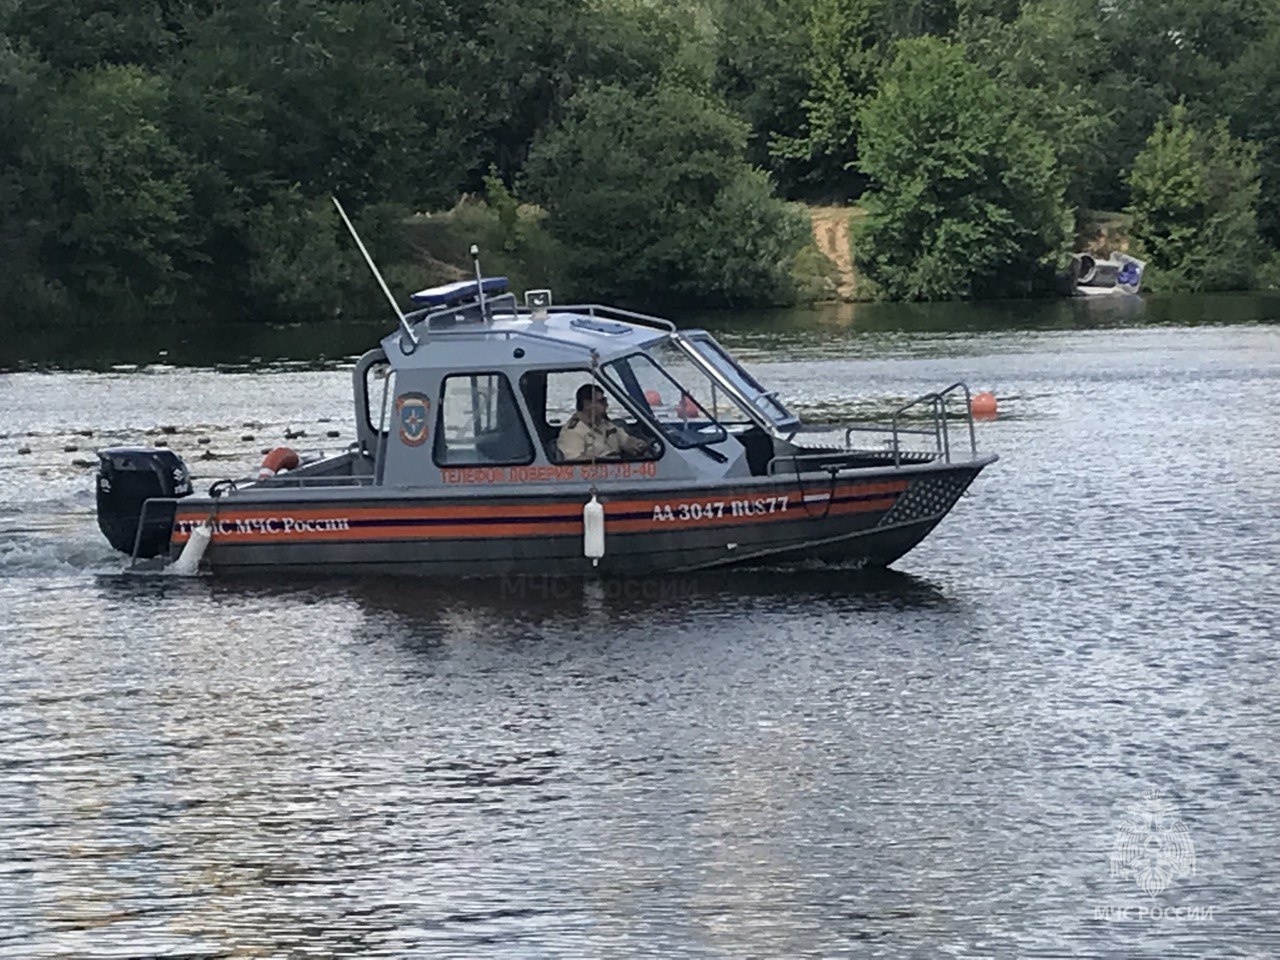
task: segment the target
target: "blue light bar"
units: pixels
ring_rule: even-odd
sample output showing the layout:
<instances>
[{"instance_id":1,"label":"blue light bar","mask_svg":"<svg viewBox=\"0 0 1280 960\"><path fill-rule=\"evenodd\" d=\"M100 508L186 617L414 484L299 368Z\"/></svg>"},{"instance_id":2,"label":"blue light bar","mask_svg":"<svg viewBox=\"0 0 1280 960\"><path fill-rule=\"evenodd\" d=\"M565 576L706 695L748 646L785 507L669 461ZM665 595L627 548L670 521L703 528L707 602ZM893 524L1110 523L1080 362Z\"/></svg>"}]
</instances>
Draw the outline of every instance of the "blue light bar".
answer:
<instances>
[{"instance_id":1,"label":"blue light bar","mask_svg":"<svg viewBox=\"0 0 1280 960\"><path fill-rule=\"evenodd\" d=\"M508 277L487 277L478 282L474 280L462 281L425 289L411 294L410 298L414 303L430 307L446 307L461 303L477 300L482 289L486 297L498 295L506 292L508 288Z\"/></svg>"}]
</instances>

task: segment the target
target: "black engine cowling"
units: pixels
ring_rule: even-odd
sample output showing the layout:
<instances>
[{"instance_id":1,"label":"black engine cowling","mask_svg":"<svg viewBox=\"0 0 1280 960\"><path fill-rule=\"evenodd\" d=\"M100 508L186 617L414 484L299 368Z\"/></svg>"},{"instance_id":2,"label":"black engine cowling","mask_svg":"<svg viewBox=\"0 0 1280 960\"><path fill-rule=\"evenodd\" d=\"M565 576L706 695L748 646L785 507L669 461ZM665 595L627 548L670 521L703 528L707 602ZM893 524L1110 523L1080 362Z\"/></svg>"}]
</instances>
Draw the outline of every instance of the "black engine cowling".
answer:
<instances>
[{"instance_id":1,"label":"black engine cowling","mask_svg":"<svg viewBox=\"0 0 1280 960\"><path fill-rule=\"evenodd\" d=\"M182 498L193 492L189 474L183 460L170 450L138 447L117 447L97 451L100 462L96 478L98 524L104 535L115 549L133 555L136 542L138 559L155 556L168 548L174 510L152 508L139 537L142 508L145 501L154 498Z\"/></svg>"}]
</instances>

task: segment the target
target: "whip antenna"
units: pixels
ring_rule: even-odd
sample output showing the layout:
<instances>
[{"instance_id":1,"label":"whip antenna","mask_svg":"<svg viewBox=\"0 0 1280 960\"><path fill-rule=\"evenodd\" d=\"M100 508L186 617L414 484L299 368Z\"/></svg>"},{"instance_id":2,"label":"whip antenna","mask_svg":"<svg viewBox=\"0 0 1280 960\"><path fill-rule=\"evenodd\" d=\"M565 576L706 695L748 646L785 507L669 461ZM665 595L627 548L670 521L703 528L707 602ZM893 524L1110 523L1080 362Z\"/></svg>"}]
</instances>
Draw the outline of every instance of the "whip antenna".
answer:
<instances>
[{"instance_id":1,"label":"whip antenna","mask_svg":"<svg viewBox=\"0 0 1280 960\"><path fill-rule=\"evenodd\" d=\"M415 347L419 344L419 340L386 283L384 279L341 204L336 196L331 198L349 232L354 240L397 317L404 333Z\"/></svg>"}]
</instances>

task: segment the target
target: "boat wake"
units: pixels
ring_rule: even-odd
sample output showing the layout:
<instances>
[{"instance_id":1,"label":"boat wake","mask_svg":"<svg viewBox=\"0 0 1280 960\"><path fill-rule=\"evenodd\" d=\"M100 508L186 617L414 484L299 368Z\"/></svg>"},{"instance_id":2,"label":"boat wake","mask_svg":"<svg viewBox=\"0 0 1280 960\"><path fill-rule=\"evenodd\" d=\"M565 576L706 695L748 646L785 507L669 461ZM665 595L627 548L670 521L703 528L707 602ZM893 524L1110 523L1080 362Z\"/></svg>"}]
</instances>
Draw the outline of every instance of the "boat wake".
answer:
<instances>
[{"instance_id":1,"label":"boat wake","mask_svg":"<svg viewBox=\"0 0 1280 960\"><path fill-rule=\"evenodd\" d=\"M123 567L125 560L104 542L91 518L62 516L37 525L28 522L20 525L0 519L0 578L60 576L117 572Z\"/></svg>"}]
</instances>

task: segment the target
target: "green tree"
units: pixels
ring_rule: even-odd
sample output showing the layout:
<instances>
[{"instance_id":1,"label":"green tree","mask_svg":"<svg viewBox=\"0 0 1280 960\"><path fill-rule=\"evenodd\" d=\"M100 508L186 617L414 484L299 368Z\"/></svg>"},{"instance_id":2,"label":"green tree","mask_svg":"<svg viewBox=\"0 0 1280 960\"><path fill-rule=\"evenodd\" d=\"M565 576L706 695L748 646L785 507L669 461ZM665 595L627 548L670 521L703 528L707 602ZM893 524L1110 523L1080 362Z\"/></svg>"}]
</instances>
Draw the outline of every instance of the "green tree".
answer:
<instances>
[{"instance_id":1,"label":"green tree","mask_svg":"<svg viewBox=\"0 0 1280 960\"><path fill-rule=\"evenodd\" d=\"M951 37L957 28L960 4L955 0L901 0L887 6L888 40L895 40L924 36Z\"/></svg>"},{"instance_id":2,"label":"green tree","mask_svg":"<svg viewBox=\"0 0 1280 960\"><path fill-rule=\"evenodd\" d=\"M1231 136L1224 120L1204 131L1190 123L1187 109L1180 104L1156 128L1136 161L1129 180L1133 198L1131 236L1137 252L1149 260L1151 287L1158 289L1209 290L1247 289L1253 285L1260 253L1255 206L1259 195L1259 168L1254 147Z\"/></svg>"},{"instance_id":3,"label":"green tree","mask_svg":"<svg viewBox=\"0 0 1280 960\"><path fill-rule=\"evenodd\" d=\"M522 192L548 207L548 230L569 251L572 276L582 287L596 293L650 301L667 297L722 303L785 302L793 296L790 277L792 261L810 234L804 214L775 198L766 176L743 160L748 128L717 102L684 87L665 86L646 96L613 86L583 92L570 103L565 121L536 140L525 171Z\"/></svg>"},{"instance_id":4,"label":"green tree","mask_svg":"<svg viewBox=\"0 0 1280 960\"><path fill-rule=\"evenodd\" d=\"M806 116L803 106L810 85L808 68L810 39L809 12L814 0L727 0L718 17L714 43L715 67L715 88L750 126L747 157L753 164L767 169L777 178L781 191L792 197L803 192L802 184L811 169L806 137ZM776 149L782 143L804 143L804 148L789 150Z\"/></svg>"},{"instance_id":5,"label":"green tree","mask_svg":"<svg viewBox=\"0 0 1280 960\"><path fill-rule=\"evenodd\" d=\"M1022 120L1040 131L1055 148L1066 197L1072 208L1123 204L1122 179L1138 147L1119 160L1116 156L1117 126L1116 111L1107 105L1099 92L1125 88L1127 79L1116 75L1108 51L1099 34L1098 21L1102 13L1097 0L1026 0L1014 10L998 6L992 11L973 3L965 7L959 32L972 59L983 65L998 82L1015 92Z\"/></svg>"},{"instance_id":6,"label":"green tree","mask_svg":"<svg viewBox=\"0 0 1280 960\"><path fill-rule=\"evenodd\" d=\"M301 318L318 319L375 314L383 308L384 299L328 198L308 198L296 186L274 192L267 202L255 208L247 217L245 240L250 257L246 280L256 318L285 322ZM395 208L385 205L367 207L356 225L364 241L383 264L398 260L401 218ZM391 275L388 280L396 290L399 278Z\"/></svg>"},{"instance_id":7,"label":"green tree","mask_svg":"<svg viewBox=\"0 0 1280 960\"><path fill-rule=\"evenodd\" d=\"M469 159L461 154L470 144L452 135L453 94L447 85L432 86L410 61L412 45L429 37L443 38L444 27L425 18L416 27L394 20L384 6L315 0L287 0L272 5L231 4L191 24L180 59L175 61L170 128L191 159L190 176L193 204L201 230L201 259L193 268L195 296L203 295L211 309L258 317L281 317L289 310L324 313L305 256L293 256L298 233L338 224L328 196L337 194L354 214L369 205L392 201L410 209L452 204L465 178ZM261 237L278 234L283 245L278 255L266 252ZM299 270L297 289L282 281L285 264ZM444 56L448 48L442 38L436 51Z\"/></svg>"},{"instance_id":8,"label":"green tree","mask_svg":"<svg viewBox=\"0 0 1280 960\"><path fill-rule=\"evenodd\" d=\"M1021 295L1048 288L1065 245L1069 220L1051 144L1021 119L1015 95L965 59L963 49L929 37L901 42L877 93L861 112L860 164L874 186L864 198L869 213L854 242L859 262L868 277L890 298L927 300Z\"/></svg>"},{"instance_id":9,"label":"green tree","mask_svg":"<svg viewBox=\"0 0 1280 960\"><path fill-rule=\"evenodd\" d=\"M520 221L518 201L498 175L495 166L485 178L485 201L496 217L503 251L510 252L516 249L520 240Z\"/></svg>"},{"instance_id":10,"label":"green tree","mask_svg":"<svg viewBox=\"0 0 1280 960\"><path fill-rule=\"evenodd\" d=\"M1230 68L1241 52L1266 35L1268 29L1280 23L1280 7L1272 0L1130 0L1121 4L1098 0L1096 13L1089 22L1095 23L1104 52L1095 62L1108 64L1108 76L1093 86L1093 96L1116 121L1114 135L1109 138L1109 154L1121 173L1112 192L1123 203L1123 171L1127 171L1144 145L1145 137L1179 102L1186 105L1190 117L1200 124L1211 124L1223 115L1223 108L1235 99L1235 80Z\"/></svg>"},{"instance_id":11,"label":"green tree","mask_svg":"<svg viewBox=\"0 0 1280 960\"><path fill-rule=\"evenodd\" d=\"M459 189L478 191L491 165L506 182L514 181L538 132L559 119L567 102L585 86L606 83L645 93L671 74L682 83L697 86L708 82L711 66L708 48L699 63L694 51L707 46L689 4L652 3L647 0L480 0L455 7L462 12L455 23L443 29L446 39L443 59L439 43L406 37L422 74L437 85L454 91L448 102L450 116L439 135L465 143L466 172ZM426 5L417 0L382 0L396 7Z\"/></svg>"},{"instance_id":12,"label":"green tree","mask_svg":"<svg viewBox=\"0 0 1280 960\"><path fill-rule=\"evenodd\" d=\"M1247 47L1230 68L1225 89L1225 99L1234 133L1257 146L1261 177L1260 192L1257 208L1260 231L1273 247L1280 247L1280 24L1276 24L1266 35Z\"/></svg>"},{"instance_id":13,"label":"green tree","mask_svg":"<svg viewBox=\"0 0 1280 960\"><path fill-rule=\"evenodd\" d=\"M957 9L954 0L806 0L789 11L792 18L805 18L808 39L799 62L805 82L798 106L802 118L794 132L780 131L769 141L774 164L789 161L804 168L800 192L813 198L846 199L860 193L866 185L858 170L858 117L862 107L874 91L894 40L932 34L950 35L956 29Z\"/></svg>"},{"instance_id":14,"label":"green tree","mask_svg":"<svg viewBox=\"0 0 1280 960\"><path fill-rule=\"evenodd\" d=\"M39 209L47 231L41 253L44 274L66 288L75 304L94 314L134 314L173 304L186 277L193 246L188 160L165 129L169 90L164 80L137 67L105 67L76 75L38 102L42 115L25 150L23 177L31 209Z\"/></svg>"},{"instance_id":15,"label":"green tree","mask_svg":"<svg viewBox=\"0 0 1280 960\"><path fill-rule=\"evenodd\" d=\"M1101 4L1103 15L1097 19L1116 66L1120 71L1160 90L1171 103L1181 100L1216 107L1229 66L1244 47L1263 36L1280 15L1274 0L1128 0L1124 3Z\"/></svg>"},{"instance_id":16,"label":"green tree","mask_svg":"<svg viewBox=\"0 0 1280 960\"><path fill-rule=\"evenodd\" d=\"M861 192L864 184L856 169L858 113L874 89L889 37L886 4L881 0L812 0L809 9L809 49L804 64L808 87L801 103L804 119L798 137L776 136L770 147L776 157L802 161L808 168L809 193L843 199Z\"/></svg>"},{"instance_id":17,"label":"green tree","mask_svg":"<svg viewBox=\"0 0 1280 960\"><path fill-rule=\"evenodd\" d=\"M66 73L111 64L117 65L134 64L157 70L167 65L181 45L185 23L206 12L212 4L207 0L80 0L72 4L62 0L11 0L12 11L4 28L11 36L23 38L42 58L60 72Z\"/></svg>"},{"instance_id":18,"label":"green tree","mask_svg":"<svg viewBox=\"0 0 1280 960\"><path fill-rule=\"evenodd\" d=\"M33 121L37 115L33 105L40 89L49 83L48 67L23 46L0 33L0 260L5 266L0 272L0 306L6 314L24 305L29 307L42 281L37 255L43 232L43 223L29 199L29 190L25 180L22 155L24 145L30 142Z\"/></svg>"},{"instance_id":19,"label":"green tree","mask_svg":"<svg viewBox=\"0 0 1280 960\"><path fill-rule=\"evenodd\" d=\"M457 172L446 171L443 187L431 190L439 148L425 133L429 122L444 118L426 112L422 105L436 102L423 80L398 59L397 42L401 39L378 6L328 0L288 0L270 5L237 4L224 7L191 28L189 45L175 70L180 108L175 118L190 149L202 160L230 164L238 183L302 184L311 196L337 192L354 203L406 200L428 191L441 200L452 197Z\"/></svg>"}]
</instances>

